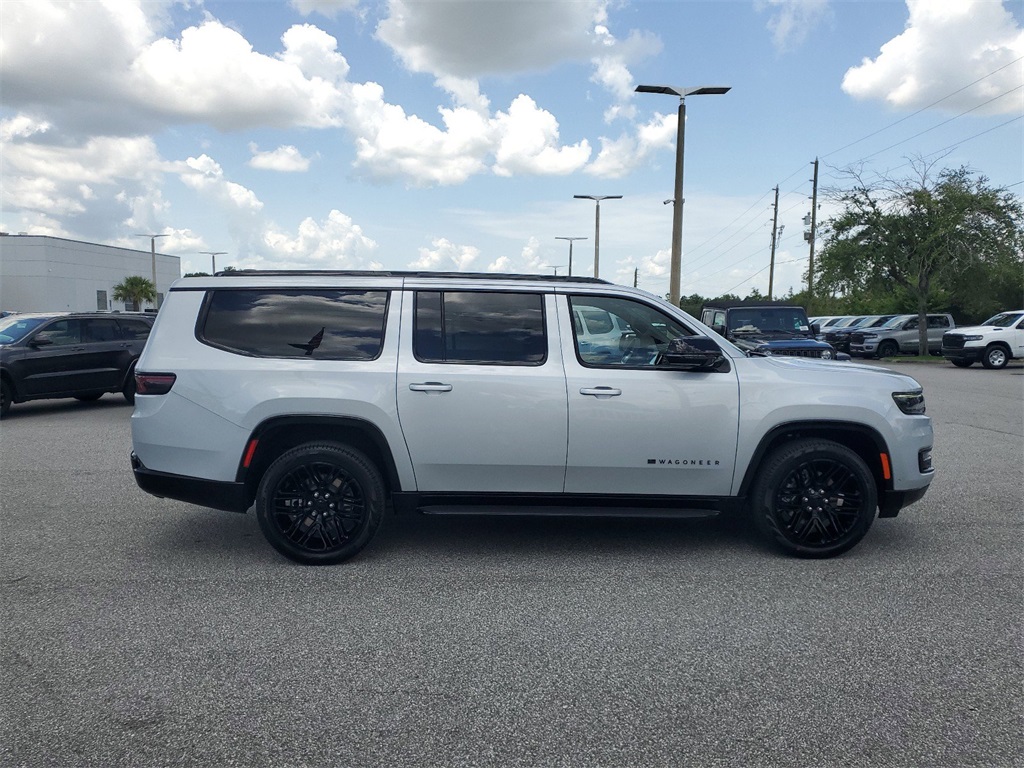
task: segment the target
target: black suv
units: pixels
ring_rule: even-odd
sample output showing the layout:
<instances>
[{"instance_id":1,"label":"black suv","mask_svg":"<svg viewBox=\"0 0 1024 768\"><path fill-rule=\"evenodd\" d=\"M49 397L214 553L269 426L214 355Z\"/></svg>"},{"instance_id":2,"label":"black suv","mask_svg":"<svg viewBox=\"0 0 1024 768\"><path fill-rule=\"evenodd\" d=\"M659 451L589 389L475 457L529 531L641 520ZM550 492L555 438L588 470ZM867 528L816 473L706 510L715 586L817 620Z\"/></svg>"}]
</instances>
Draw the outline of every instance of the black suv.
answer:
<instances>
[{"instance_id":1,"label":"black suv","mask_svg":"<svg viewBox=\"0 0 1024 768\"><path fill-rule=\"evenodd\" d=\"M99 313L27 313L13 315L0 319L0 416L6 415L12 404L29 400L72 397L85 401L95 400L108 392L120 392L130 404L135 398L134 368L152 328L153 318L149 316Z\"/></svg>"},{"instance_id":2,"label":"black suv","mask_svg":"<svg viewBox=\"0 0 1024 768\"><path fill-rule=\"evenodd\" d=\"M747 353L753 355L773 355L836 359L836 350L829 344L815 338L821 329L809 322L805 310L799 306L780 304L738 302L704 306L701 321Z\"/></svg>"}]
</instances>

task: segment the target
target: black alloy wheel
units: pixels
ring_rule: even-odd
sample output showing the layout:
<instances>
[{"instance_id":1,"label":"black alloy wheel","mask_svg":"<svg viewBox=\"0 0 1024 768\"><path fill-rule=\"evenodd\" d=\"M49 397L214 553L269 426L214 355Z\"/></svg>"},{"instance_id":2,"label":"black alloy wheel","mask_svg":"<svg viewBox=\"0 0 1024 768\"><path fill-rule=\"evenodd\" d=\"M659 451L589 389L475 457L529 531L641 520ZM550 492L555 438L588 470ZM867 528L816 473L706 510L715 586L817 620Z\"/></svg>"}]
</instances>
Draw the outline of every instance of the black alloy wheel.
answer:
<instances>
[{"instance_id":1,"label":"black alloy wheel","mask_svg":"<svg viewBox=\"0 0 1024 768\"><path fill-rule=\"evenodd\" d=\"M0 418L7 415L11 407L12 403L13 393L9 384L5 381L0 381Z\"/></svg>"},{"instance_id":2,"label":"black alloy wheel","mask_svg":"<svg viewBox=\"0 0 1024 768\"><path fill-rule=\"evenodd\" d=\"M357 450L337 444L324 443L302 445L285 453L272 463L261 481L256 499L256 512L262 530L269 543L286 557L303 564L334 564L352 557L368 544L380 525L384 503L384 486L380 473L369 459Z\"/></svg>"},{"instance_id":3,"label":"black alloy wheel","mask_svg":"<svg viewBox=\"0 0 1024 768\"><path fill-rule=\"evenodd\" d=\"M879 346L877 352L878 357L880 358L896 356L899 352L899 348L897 344L891 341L884 341Z\"/></svg>"},{"instance_id":4,"label":"black alloy wheel","mask_svg":"<svg viewBox=\"0 0 1024 768\"><path fill-rule=\"evenodd\" d=\"M847 551L862 539L872 524L877 506L877 491L873 475L861 457L849 448L829 440L805 439L783 445L768 456L751 495L752 511L756 526L767 539L787 553L801 557L816 558L831 557Z\"/></svg>"}]
</instances>

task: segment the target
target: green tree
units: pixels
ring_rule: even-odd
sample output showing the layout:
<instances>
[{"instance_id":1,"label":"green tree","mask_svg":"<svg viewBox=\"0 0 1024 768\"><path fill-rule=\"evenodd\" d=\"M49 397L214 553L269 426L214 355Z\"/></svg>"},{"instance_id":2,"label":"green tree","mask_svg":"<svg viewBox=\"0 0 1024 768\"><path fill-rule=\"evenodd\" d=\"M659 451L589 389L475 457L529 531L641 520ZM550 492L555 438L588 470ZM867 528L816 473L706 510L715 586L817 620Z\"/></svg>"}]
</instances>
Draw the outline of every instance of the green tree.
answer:
<instances>
[{"instance_id":1,"label":"green tree","mask_svg":"<svg viewBox=\"0 0 1024 768\"><path fill-rule=\"evenodd\" d=\"M825 244L819 258L816 290L844 297L871 296L875 301L857 302L876 311L914 311L920 316L919 349L926 350L927 325L924 317L929 311L954 305L953 293L964 292L968 276L1007 274L1019 274L1024 266L1024 210L1018 197L1006 190L992 187L984 176L976 176L964 167L942 170L933 180L928 163L913 161L916 178L898 180L882 177L868 182L859 171L846 172L853 185L830 195L841 205L840 213L825 222Z\"/></svg>"},{"instance_id":2,"label":"green tree","mask_svg":"<svg viewBox=\"0 0 1024 768\"><path fill-rule=\"evenodd\" d=\"M126 277L121 283L114 286L113 293L113 300L123 301L127 304L131 304L134 310L139 311L144 300L155 305L157 294L156 289L152 281L144 277L135 275Z\"/></svg>"}]
</instances>

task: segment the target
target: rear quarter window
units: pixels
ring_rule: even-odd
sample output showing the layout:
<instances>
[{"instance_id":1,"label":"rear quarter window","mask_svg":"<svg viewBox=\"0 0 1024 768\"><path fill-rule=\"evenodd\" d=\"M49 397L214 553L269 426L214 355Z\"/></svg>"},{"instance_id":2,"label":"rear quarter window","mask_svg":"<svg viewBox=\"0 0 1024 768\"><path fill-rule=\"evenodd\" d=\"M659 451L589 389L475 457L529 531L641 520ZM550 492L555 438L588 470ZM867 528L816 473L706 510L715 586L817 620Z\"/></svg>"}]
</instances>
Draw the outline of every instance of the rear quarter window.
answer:
<instances>
[{"instance_id":1,"label":"rear quarter window","mask_svg":"<svg viewBox=\"0 0 1024 768\"><path fill-rule=\"evenodd\" d=\"M208 293L196 337L203 343L229 351L250 356L278 358L310 358L324 360L372 360L379 356L382 348L388 300L387 291L305 290L232 290L213 291Z\"/></svg>"}]
</instances>

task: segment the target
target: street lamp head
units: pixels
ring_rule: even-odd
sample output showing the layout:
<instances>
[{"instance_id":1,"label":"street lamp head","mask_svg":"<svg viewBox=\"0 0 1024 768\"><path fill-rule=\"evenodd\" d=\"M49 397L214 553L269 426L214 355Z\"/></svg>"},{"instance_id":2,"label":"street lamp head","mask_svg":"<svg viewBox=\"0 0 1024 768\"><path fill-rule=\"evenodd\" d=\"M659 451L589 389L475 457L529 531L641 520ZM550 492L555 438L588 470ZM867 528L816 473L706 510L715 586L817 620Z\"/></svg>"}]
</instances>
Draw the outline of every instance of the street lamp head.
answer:
<instances>
[{"instance_id":1,"label":"street lamp head","mask_svg":"<svg viewBox=\"0 0 1024 768\"><path fill-rule=\"evenodd\" d=\"M662 85L638 85L634 92L643 93L655 93L671 95L675 95L681 98L691 95L719 95L724 94L731 90L731 86L705 86L685 88L677 88L672 86Z\"/></svg>"},{"instance_id":2,"label":"street lamp head","mask_svg":"<svg viewBox=\"0 0 1024 768\"><path fill-rule=\"evenodd\" d=\"M574 199L589 199L593 200L597 202L608 199L620 199L624 196L620 195L605 195L601 196L589 195L574 195Z\"/></svg>"}]
</instances>

